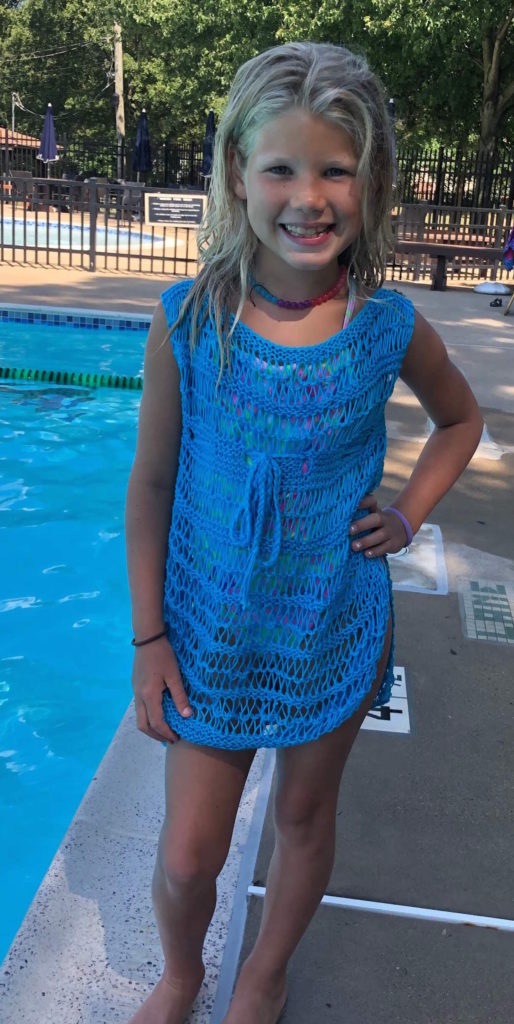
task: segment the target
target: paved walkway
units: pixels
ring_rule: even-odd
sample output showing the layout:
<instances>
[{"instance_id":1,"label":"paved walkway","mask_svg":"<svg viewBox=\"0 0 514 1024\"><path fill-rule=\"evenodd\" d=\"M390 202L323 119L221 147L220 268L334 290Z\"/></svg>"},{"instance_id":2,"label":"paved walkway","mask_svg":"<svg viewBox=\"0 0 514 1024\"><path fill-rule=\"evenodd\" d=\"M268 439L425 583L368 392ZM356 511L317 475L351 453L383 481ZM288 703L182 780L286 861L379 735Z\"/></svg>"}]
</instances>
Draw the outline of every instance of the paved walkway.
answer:
<instances>
[{"instance_id":1,"label":"paved walkway","mask_svg":"<svg viewBox=\"0 0 514 1024\"><path fill-rule=\"evenodd\" d=\"M162 291L177 278L168 275L97 272L93 273L84 270L0 263L0 302L91 308L126 312L151 314Z\"/></svg>"},{"instance_id":2,"label":"paved walkway","mask_svg":"<svg viewBox=\"0 0 514 1024\"><path fill-rule=\"evenodd\" d=\"M326 897L290 966L290 998L284 1022L355 1024L507 1024L513 1012L511 979L514 948L511 866L514 831L512 791L513 751L514 550L512 544L512 498L514 479L514 319L489 306L490 297L459 287L437 294L421 286L399 285L439 331L479 398L489 428L476 455L453 491L441 501L407 554L391 560L398 623L395 696L386 715L369 715L354 747L341 787L336 862ZM11 1024L123 1024L159 977L161 953L150 901L150 881L162 811L162 748L137 732L130 707L86 794L3 966L3 1018ZM220 879L218 909L206 943L207 977L191 1019L196 1024L221 1024L239 959L250 947L257 930L273 837L271 814L266 810L274 754L259 752L245 793L227 866ZM142 311L152 305L168 280L105 275L93 275L19 268L8 283L1 267L0 301L36 303L51 295L53 304ZM381 498L384 504L406 480L428 431L427 419L412 395L399 383L388 408L389 446Z\"/></svg>"}]
</instances>

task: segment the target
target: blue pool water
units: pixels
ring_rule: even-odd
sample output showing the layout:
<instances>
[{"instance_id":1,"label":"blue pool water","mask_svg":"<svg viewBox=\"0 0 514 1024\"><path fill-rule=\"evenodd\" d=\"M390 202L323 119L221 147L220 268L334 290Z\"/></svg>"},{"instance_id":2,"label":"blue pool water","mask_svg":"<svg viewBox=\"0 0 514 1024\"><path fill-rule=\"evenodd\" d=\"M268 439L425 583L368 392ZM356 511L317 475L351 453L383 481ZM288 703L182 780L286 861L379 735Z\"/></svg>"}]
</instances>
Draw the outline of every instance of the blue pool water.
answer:
<instances>
[{"instance_id":1,"label":"blue pool water","mask_svg":"<svg viewBox=\"0 0 514 1024\"><path fill-rule=\"evenodd\" d=\"M59 230L57 222L50 220L47 227L47 218L42 216L37 220L28 218L25 223L22 219L14 219L14 246L19 247L34 247L36 243L40 247L71 249L75 251L90 251L90 233L88 225L72 224L66 223L63 217ZM129 232L125 229L115 230L97 226L96 233L96 251L103 252L129 251L139 251L141 240L144 246L152 242L151 234L143 232L141 237L138 225ZM13 246L13 219L4 216L2 233L0 239L5 246Z\"/></svg>"},{"instance_id":2,"label":"blue pool water","mask_svg":"<svg viewBox=\"0 0 514 1024\"><path fill-rule=\"evenodd\" d=\"M81 326L78 319L74 326L63 323L57 325L51 322L29 323L20 323L9 320L4 323L0 318L0 365L21 368L25 368L142 376L144 349L147 327L122 329L117 326L100 326L96 328Z\"/></svg>"},{"instance_id":3,"label":"blue pool water","mask_svg":"<svg viewBox=\"0 0 514 1024\"><path fill-rule=\"evenodd\" d=\"M130 678L132 661L130 607L126 575L123 522L126 487L134 452L140 394L132 392L0 381L0 544L3 558L0 580L0 808L3 839L0 848L0 871L3 887L0 933L0 961L4 956L132 696ZM47 367L54 359L81 369L98 369L101 363L122 359L124 372L140 371L146 331L84 331L63 328L41 329L7 324L0 323L0 349L15 350L18 363Z\"/></svg>"}]
</instances>

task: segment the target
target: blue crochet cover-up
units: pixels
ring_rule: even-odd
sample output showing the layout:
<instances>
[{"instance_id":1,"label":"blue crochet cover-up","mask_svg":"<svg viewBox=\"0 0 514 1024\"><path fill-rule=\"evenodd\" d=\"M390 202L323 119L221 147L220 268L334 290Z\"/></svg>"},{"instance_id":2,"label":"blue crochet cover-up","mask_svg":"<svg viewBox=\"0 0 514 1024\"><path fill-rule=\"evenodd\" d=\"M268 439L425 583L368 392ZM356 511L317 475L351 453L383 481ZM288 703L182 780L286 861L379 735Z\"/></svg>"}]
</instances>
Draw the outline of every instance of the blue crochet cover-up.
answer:
<instances>
[{"instance_id":1,"label":"blue crochet cover-up","mask_svg":"<svg viewBox=\"0 0 514 1024\"><path fill-rule=\"evenodd\" d=\"M336 728L355 711L373 685L391 611L394 626L391 582L386 558L368 559L350 548L349 523L367 513L357 508L363 496L379 487L386 448L384 406L392 391L414 328L413 304L399 293L381 287L347 326L320 344L293 348L268 341L240 322L231 340L232 376L225 365L216 396L220 365L219 344L211 317L206 319L191 357L187 315L170 339L180 372L182 435L168 546L163 615L194 716L188 720L179 715L167 689L163 695L164 716L170 727L190 742L231 749L290 746L311 741ZM161 297L170 327L193 281L188 279L171 286ZM389 661L374 707L388 702L393 680L394 636Z\"/></svg>"}]
</instances>

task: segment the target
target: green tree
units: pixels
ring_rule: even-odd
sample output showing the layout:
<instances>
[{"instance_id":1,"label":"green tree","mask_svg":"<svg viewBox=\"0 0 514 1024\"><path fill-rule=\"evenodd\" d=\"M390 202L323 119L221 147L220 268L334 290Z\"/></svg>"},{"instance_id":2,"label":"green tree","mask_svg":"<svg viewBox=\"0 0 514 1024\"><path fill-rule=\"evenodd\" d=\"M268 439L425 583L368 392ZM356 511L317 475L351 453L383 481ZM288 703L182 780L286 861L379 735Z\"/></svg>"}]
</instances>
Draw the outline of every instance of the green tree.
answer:
<instances>
[{"instance_id":1,"label":"green tree","mask_svg":"<svg viewBox=\"0 0 514 1024\"><path fill-rule=\"evenodd\" d=\"M53 102L57 130L66 126L70 131L114 135L113 88L105 88L112 69L114 19L120 19L123 33L127 133L131 133L143 104L149 110L152 132L156 137L171 136L178 141L202 132L210 105L219 116L234 70L245 59L274 42L280 18L279 7L274 3L249 0L236 10L228 0L174 0L56 0L28 0L16 6L15 17L0 43L0 102L8 103L11 91L19 91L27 107L43 111L46 101ZM20 116L20 124L26 131L34 127L33 122Z\"/></svg>"},{"instance_id":2,"label":"green tree","mask_svg":"<svg viewBox=\"0 0 514 1024\"><path fill-rule=\"evenodd\" d=\"M396 100L400 132L407 141L420 142L433 138L446 143L479 141L482 149L491 151L497 141L504 142L512 138L514 103L514 0L354 0L291 0L284 5L283 23L278 33L279 39L310 38L357 46L364 52Z\"/></svg>"},{"instance_id":3,"label":"green tree","mask_svg":"<svg viewBox=\"0 0 514 1024\"><path fill-rule=\"evenodd\" d=\"M147 107L153 139L169 138L179 141L201 135L210 106L219 118L236 67L268 46L294 39L310 39L345 44L364 53L396 100L399 138L407 142L478 143L486 150L512 139L514 124L514 0L243 0L238 5L231 0L86 0L0 0L0 112L10 111L11 91L19 92L26 106L43 116L47 101L53 102L57 132L115 139L112 77L114 20L122 24L127 134L130 139L142 105ZM33 133L42 122L18 113L20 127Z\"/></svg>"},{"instance_id":4,"label":"green tree","mask_svg":"<svg viewBox=\"0 0 514 1024\"><path fill-rule=\"evenodd\" d=\"M12 92L19 93L25 107L33 111L33 115L17 112L17 129L37 136L40 132L47 102L53 103L57 133L62 134L80 125L93 125L104 105L110 64L106 41L103 46L91 37L84 17L73 17L77 13L69 9L75 7L64 0L48 3L44 0L26 0L14 6L8 28L0 43L0 107L10 106Z\"/></svg>"},{"instance_id":5,"label":"green tree","mask_svg":"<svg viewBox=\"0 0 514 1024\"><path fill-rule=\"evenodd\" d=\"M512 71L514 52L514 34L513 29L514 3L489 5L488 17L482 27L482 66L484 86L481 113L481 146L489 152L493 149L501 129L506 123L512 125L514 109L514 75Z\"/></svg>"}]
</instances>

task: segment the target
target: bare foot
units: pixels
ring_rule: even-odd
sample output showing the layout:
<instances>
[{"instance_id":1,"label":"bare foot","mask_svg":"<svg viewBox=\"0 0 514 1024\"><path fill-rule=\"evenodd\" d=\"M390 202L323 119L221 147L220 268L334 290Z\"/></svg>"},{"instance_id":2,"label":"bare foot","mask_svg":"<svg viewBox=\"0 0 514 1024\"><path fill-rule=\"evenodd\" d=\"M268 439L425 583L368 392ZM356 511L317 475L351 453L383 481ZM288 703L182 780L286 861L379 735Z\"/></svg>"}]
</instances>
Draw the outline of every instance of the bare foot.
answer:
<instances>
[{"instance_id":1,"label":"bare foot","mask_svg":"<svg viewBox=\"0 0 514 1024\"><path fill-rule=\"evenodd\" d=\"M129 1020L128 1024L183 1024L202 985L205 969L197 977L188 982L180 981L171 981L163 975L149 996L133 1016Z\"/></svg>"},{"instance_id":2,"label":"bare foot","mask_svg":"<svg viewBox=\"0 0 514 1024\"><path fill-rule=\"evenodd\" d=\"M228 1013L224 1019L222 1024L277 1024L287 999L287 982L285 974L272 982L259 980L252 971L250 960L247 960L243 966L232 998Z\"/></svg>"}]
</instances>

